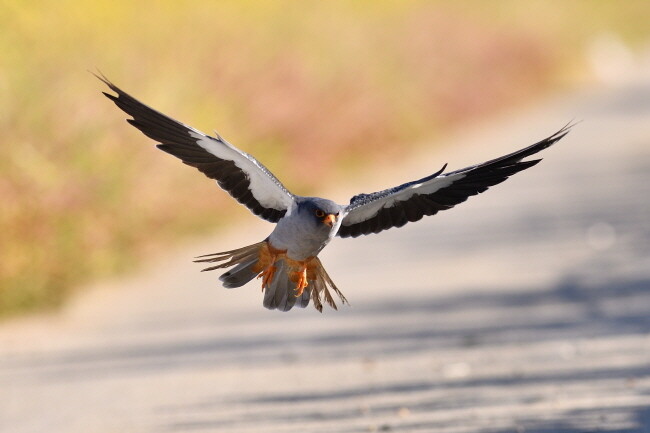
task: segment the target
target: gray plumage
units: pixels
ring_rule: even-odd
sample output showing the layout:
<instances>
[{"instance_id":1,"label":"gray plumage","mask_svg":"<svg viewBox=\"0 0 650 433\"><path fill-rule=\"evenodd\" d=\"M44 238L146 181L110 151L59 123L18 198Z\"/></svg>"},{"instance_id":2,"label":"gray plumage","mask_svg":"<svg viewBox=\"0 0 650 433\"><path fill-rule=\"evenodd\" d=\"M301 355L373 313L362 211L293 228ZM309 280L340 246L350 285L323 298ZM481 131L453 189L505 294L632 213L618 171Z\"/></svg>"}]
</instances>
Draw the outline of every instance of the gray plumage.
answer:
<instances>
[{"instance_id":1,"label":"gray plumage","mask_svg":"<svg viewBox=\"0 0 650 433\"><path fill-rule=\"evenodd\" d=\"M219 278L225 288L230 289L240 287L244 285L256 277L258 273L253 271L253 268L258 261L257 250L254 256L246 261L240 263L226 273L222 274Z\"/></svg>"},{"instance_id":2,"label":"gray plumage","mask_svg":"<svg viewBox=\"0 0 650 433\"><path fill-rule=\"evenodd\" d=\"M281 311L289 311L296 303L297 297L292 295L289 288L293 286L289 278L288 267L284 260L278 260L275 264L277 267L273 280L265 290L263 302L264 307L271 309L277 309Z\"/></svg>"}]
</instances>

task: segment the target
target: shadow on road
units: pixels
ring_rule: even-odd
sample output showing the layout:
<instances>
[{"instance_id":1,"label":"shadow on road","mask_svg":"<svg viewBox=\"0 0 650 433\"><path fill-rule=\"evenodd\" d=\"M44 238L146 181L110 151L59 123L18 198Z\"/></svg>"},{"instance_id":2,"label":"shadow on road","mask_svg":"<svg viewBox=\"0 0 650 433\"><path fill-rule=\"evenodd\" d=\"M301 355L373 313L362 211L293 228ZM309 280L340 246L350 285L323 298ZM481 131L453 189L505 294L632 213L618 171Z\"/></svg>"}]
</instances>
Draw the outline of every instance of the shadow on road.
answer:
<instances>
[{"instance_id":1,"label":"shadow on road","mask_svg":"<svg viewBox=\"0 0 650 433\"><path fill-rule=\"evenodd\" d=\"M650 278L605 283L601 285L586 285L578 281L565 281L552 288L522 291L466 291L457 295L389 301L380 303L369 301L331 316L333 321L340 320L337 330L333 331L322 324L319 329L305 327L304 332L276 333L274 328L261 329L255 336L224 335L216 329L212 337L190 341L181 338L159 344L142 342L108 349L53 352L37 358L27 359L15 357L0 364L3 370L22 367L37 368L43 380L82 380L99 376L127 374L135 370L138 374L148 369L193 367L202 364L249 364L266 363L273 357L278 362L296 362L372 356L376 352L397 355L425 350L486 345L515 344L530 341L646 334L650 331ZM283 355L285 343L298 352L295 357ZM320 323L320 316L313 314L314 318L303 316L304 321ZM248 316L240 318L240 323L261 318ZM217 328L220 322L215 319L214 323L202 323ZM280 316L281 326L287 323L286 316ZM382 327L375 327L375 320L384 323Z\"/></svg>"},{"instance_id":2,"label":"shadow on road","mask_svg":"<svg viewBox=\"0 0 650 433\"><path fill-rule=\"evenodd\" d=\"M378 341L382 350L398 356L421 350L440 352L452 347L473 347L488 344L499 350L498 344L507 345L560 340L574 341L647 334L650 330L650 280L631 280L596 286L586 286L577 281L567 281L548 290L521 292L466 294L425 301L377 304L364 308L361 314L371 317L382 317L386 324L399 322L398 316L441 317L459 315L464 318L455 327L442 330L422 324L417 330L395 331L391 325L371 331L352 330L333 336L318 338L315 344L326 348L315 357L300 358L300 362L326 362L322 356L373 357L373 349L368 349L368 342ZM202 401L195 407L176 408L182 412L199 410L205 415L220 407L237 404L252 408L245 416L204 418L170 424L166 427L171 431L208 430L245 425L260 426L283 422L295 423L311 420L355 420L366 417L380 418L396 414L407 404L411 413L441 414L441 421L407 422L378 426L385 431L431 431L459 423L468 408L478 411L512 403L512 395L524 393L524 406L541 404L543 397L530 390L586 386L605 394L616 395L620 390L610 389L612 382L634 391L635 381L650 376L650 364L643 362L631 365L576 365L568 359L563 363L533 372L494 374L486 377L438 378L427 381L401 381L384 385L351 387L343 384L334 391L312 391L244 396L233 396L231 400ZM515 427L503 431L587 433L580 421L595 419L603 422L598 431L619 432L650 432L650 409L636 405L612 405L606 399L583 409L557 410L557 418L540 420L522 415ZM536 311L557 308L569 315L542 320L523 314L507 314L516 310L528 311L533 305ZM472 318L474 311L498 311L498 320L490 320L486 323ZM369 398L378 401L369 409L360 408L358 402ZM338 432L368 432L367 427L330 430Z\"/></svg>"},{"instance_id":3,"label":"shadow on road","mask_svg":"<svg viewBox=\"0 0 650 433\"><path fill-rule=\"evenodd\" d=\"M301 316L301 332L286 328L289 319L281 318L275 326L260 324L260 331L252 335L222 334L219 322L203 318L203 326L215 328L210 337L187 340L181 337L157 344L142 338L131 344L96 350L89 349L48 353L29 359L13 358L0 363L0 372L14 379L22 375L24 380L51 383L77 381L104 381L130 375L145 375L153 372L210 368L312 364L315 370L328 363L348 360L372 364L374 357L397 359L426 351L432 359L450 350L458 351L460 361L477 349L489 348L493 352L526 345L555 360L548 368L503 372L480 376L468 375L451 379L439 374L426 381L399 380L374 386L352 386L342 382L335 391L305 390L300 392L257 395L232 395L163 410L179 414L178 419L163 427L173 431L206 430L245 425L262 427L270 423L315 420L362 420L369 416L378 417L394 414L408 401L409 412L440 415L441 421L411 422L407 419L398 425L389 425L390 431L429 431L458 420L451 413L461 417L468 408L477 409L507 404L510 393L524 393L523 404L535 406L545 399L533 390L553 387L581 387L587 384L606 396L613 381L634 393L635 380L650 376L650 363L603 364L584 362L592 355L580 353L580 343L589 340L621 340L625 337L647 335L650 331L650 279L637 279L590 285L574 280L567 280L551 288L522 291L468 291L454 295L372 303L344 311L326 322L336 322L335 328L328 328L317 314ZM621 405L610 407L604 399L587 409L569 410L558 409L563 421L522 419L521 424L530 432L583 432L570 421L584 417L603 417L603 423L623 412L634 429L612 427L609 431L649 431L650 411L646 408ZM569 355L558 362L556 354L544 354L556 341L559 348L568 345ZM228 406L250 408L245 414L229 413ZM375 401L370 409L360 407L359 402L369 398ZM255 323L260 317L241 317L241 324L251 320ZM368 431L366 427L355 428L335 432Z\"/></svg>"}]
</instances>

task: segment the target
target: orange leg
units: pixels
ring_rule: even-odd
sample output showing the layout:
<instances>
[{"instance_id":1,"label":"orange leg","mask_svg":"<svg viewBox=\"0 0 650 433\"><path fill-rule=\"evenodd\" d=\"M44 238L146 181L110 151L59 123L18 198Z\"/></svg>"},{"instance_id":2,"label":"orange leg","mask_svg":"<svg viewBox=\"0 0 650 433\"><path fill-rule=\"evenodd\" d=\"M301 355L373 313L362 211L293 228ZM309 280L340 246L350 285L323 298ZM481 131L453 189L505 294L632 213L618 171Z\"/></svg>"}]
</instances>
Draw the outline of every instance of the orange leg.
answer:
<instances>
[{"instance_id":1,"label":"orange leg","mask_svg":"<svg viewBox=\"0 0 650 433\"><path fill-rule=\"evenodd\" d=\"M307 273L307 269L305 265L302 269L302 270L298 271L298 276L296 284L296 290L295 297L299 297L303 295L304 290L308 285Z\"/></svg>"},{"instance_id":2,"label":"orange leg","mask_svg":"<svg viewBox=\"0 0 650 433\"><path fill-rule=\"evenodd\" d=\"M274 248L267 242L265 242L260 249L258 261L254 267L253 270L260 273L257 278L262 278L262 292L266 288L268 288L274 277L277 268L274 264L276 261L278 256L285 252Z\"/></svg>"},{"instance_id":3,"label":"orange leg","mask_svg":"<svg viewBox=\"0 0 650 433\"><path fill-rule=\"evenodd\" d=\"M295 297L300 297L304 293L304 289L309 286L309 279L314 280L315 279L313 258L308 258L307 260L299 261L287 260L292 270L289 275L291 281L296 283Z\"/></svg>"},{"instance_id":4,"label":"orange leg","mask_svg":"<svg viewBox=\"0 0 650 433\"><path fill-rule=\"evenodd\" d=\"M256 278L262 278L262 291L266 288L268 288L270 283L273 281L274 275L277 268L273 265L271 265L264 269L263 272Z\"/></svg>"}]
</instances>

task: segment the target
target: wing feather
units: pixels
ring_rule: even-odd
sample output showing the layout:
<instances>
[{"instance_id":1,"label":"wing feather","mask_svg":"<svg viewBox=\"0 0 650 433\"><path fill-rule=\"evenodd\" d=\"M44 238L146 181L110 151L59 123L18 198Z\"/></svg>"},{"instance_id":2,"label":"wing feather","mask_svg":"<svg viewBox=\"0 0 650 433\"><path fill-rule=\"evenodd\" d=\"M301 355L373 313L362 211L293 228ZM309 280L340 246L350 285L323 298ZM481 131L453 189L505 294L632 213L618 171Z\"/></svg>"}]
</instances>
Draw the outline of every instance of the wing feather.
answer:
<instances>
[{"instance_id":1,"label":"wing feather","mask_svg":"<svg viewBox=\"0 0 650 433\"><path fill-rule=\"evenodd\" d=\"M379 232L394 227L400 227L409 222L417 221L424 216L433 215L442 210L449 209L465 201L471 196L484 192L490 187L500 183L516 173L536 165L541 159L522 161L522 159L539 152L557 142L565 136L573 125L568 124L554 134L526 148L486 162L443 174L446 164L441 170L427 177L392 188L370 194L360 194L353 197L346 208L340 228L337 234L341 237L352 237Z\"/></svg>"},{"instance_id":2,"label":"wing feather","mask_svg":"<svg viewBox=\"0 0 650 433\"><path fill-rule=\"evenodd\" d=\"M132 117L126 121L158 143L157 148L182 160L185 164L196 168L208 177L214 180L235 199L250 209L253 213L270 222L277 222L291 207L295 198L270 171L252 156L238 149L218 136L212 137L173 119L147 106L120 89L103 76L96 76L118 95L102 92L119 108Z\"/></svg>"}]
</instances>

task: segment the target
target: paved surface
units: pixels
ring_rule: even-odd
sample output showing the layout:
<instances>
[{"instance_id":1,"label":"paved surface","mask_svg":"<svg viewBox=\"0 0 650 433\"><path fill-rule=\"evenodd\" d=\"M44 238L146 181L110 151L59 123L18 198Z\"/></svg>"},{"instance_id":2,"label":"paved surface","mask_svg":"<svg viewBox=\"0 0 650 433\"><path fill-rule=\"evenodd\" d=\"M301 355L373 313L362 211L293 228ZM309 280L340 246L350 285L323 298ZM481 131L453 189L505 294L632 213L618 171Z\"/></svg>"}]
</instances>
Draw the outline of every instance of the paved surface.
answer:
<instances>
[{"instance_id":1,"label":"paved surface","mask_svg":"<svg viewBox=\"0 0 650 433\"><path fill-rule=\"evenodd\" d=\"M258 241L271 227L261 222L180 250L151 266L141 275L101 286L74 301L62 315L24 320L0 325L0 432L46 432L324 432L649 432L650 427L650 79L550 101L542 108L508 116L450 138L448 147L372 176L361 177L332 197L342 202L353 192L370 191L437 170L444 161L457 168L501 154L546 136L571 119L584 119L564 141L545 152L543 163L455 209L400 229L357 240L336 240L323 254L324 263L353 306L319 314L311 308L285 314L263 310L258 282L232 292L219 287L216 274L200 273L189 257Z\"/></svg>"}]
</instances>

